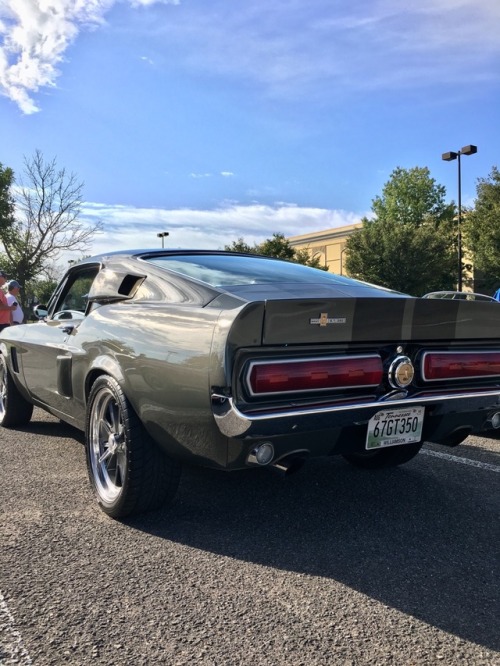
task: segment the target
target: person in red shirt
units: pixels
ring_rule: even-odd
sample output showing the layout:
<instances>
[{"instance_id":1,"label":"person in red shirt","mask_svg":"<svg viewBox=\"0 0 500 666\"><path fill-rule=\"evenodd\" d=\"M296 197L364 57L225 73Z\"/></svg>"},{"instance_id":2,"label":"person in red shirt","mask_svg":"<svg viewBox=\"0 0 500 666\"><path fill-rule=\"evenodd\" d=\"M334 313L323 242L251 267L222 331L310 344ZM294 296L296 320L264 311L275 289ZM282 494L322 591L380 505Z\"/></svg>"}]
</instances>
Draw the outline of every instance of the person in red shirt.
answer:
<instances>
[{"instance_id":1,"label":"person in red shirt","mask_svg":"<svg viewBox=\"0 0 500 666\"><path fill-rule=\"evenodd\" d=\"M8 326L10 326L12 321L12 313L16 308L18 304L8 305L5 294L2 288L6 282L6 275L4 271L0 271L0 331L1 331Z\"/></svg>"}]
</instances>

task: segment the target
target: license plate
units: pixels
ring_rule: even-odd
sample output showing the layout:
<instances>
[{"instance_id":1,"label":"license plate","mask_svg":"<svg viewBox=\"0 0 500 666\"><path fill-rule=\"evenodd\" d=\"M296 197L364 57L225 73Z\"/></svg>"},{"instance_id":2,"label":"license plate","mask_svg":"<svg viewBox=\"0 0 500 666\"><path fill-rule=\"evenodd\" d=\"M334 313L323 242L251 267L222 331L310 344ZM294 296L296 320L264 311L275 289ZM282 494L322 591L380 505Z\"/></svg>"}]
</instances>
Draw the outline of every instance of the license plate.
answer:
<instances>
[{"instance_id":1,"label":"license plate","mask_svg":"<svg viewBox=\"0 0 500 666\"><path fill-rule=\"evenodd\" d=\"M417 442L421 441L425 407L412 407L412 408L393 410L383 410L376 413L369 421L365 448L368 450Z\"/></svg>"}]
</instances>

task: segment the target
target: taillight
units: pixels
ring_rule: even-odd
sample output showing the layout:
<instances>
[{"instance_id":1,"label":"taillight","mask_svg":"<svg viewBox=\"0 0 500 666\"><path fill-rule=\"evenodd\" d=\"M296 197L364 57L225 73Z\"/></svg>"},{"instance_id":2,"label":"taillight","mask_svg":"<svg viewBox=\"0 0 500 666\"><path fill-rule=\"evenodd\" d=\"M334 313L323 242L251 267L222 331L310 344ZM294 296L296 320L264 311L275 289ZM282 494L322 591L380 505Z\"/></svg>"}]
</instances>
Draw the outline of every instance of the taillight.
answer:
<instances>
[{"instance_id":1,"label":"taillight","mask_svg":"<svg viewBox=\"0 0 500 666\"><path fill-rule=\"evenodd\" d=\"M483 352L427 352L423 354L422 363L422 378L426 381L436 381L460 379L486 378L491 377L500 376L500 351L487 351Z\"/></svg>"},{"instance_id":2,"label":"taillight","mask_svg":"<svg viewBox=\"0 0 500 666\"><path fill-rule=\"evenodd\" d=\"M269 394L370 387L378 386L382 380L383 371L381 358L376 355L364 356L350 356L297 360L267 362L261 361L251 363L247 376L247 385L252 396Z\"/></svg>"}]
</instances>

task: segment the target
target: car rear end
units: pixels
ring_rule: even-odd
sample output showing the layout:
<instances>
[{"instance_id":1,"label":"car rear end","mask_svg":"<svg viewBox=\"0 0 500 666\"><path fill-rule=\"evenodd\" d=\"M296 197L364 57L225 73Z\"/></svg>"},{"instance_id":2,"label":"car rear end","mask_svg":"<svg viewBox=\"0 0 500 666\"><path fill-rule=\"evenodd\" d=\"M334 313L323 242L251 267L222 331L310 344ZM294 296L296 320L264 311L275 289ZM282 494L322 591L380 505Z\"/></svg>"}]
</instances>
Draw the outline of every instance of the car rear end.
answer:
<instances>
[{"instance_id":1,"label":"car rear end","mask_svg":"<svg viewBox=\"0 0 500 666\"><path fill-rule=\"evenodd\" d=\"M381 293L375 297L301 298L277 298L243 308L229 331L226 365L226 384L212 387L212 407L219 430L229 438L228 467L275 463L298 456L364 453L389 447L405 447L421 441L431 441L452 446L461 442L469 433L500 426L500 314L487 303L447 301L441 302Z\"/></svg>"}]
</instances>

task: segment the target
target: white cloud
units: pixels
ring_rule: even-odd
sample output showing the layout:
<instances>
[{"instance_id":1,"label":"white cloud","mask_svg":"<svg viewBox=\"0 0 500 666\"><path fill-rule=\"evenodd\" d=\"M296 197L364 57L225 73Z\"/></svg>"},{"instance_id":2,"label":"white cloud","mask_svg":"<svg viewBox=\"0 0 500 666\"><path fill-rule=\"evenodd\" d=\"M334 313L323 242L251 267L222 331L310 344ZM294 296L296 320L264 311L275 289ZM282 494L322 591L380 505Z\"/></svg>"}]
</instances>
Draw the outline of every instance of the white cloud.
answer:
<instances>
[{"instance_id":1,"label":"white cloud","mask_svg":"<svg viewBox=\"0 0 500 666\"><path fill-rule=\"evenodd\" d=\"M214 176L215 175L209 172L200 173L192 172L189 174L190 178L197 179L210 178ZM218 175L222 176L223 177L233 177L234 173L230 171L221 171Z\"/></svg>"},{"instance_id":2,"label":"white cloud","mask_svg":"<svg viewBox=\"0 0 500 666\"><path fill-rule=\"evenodd\" d=\"M165 246L177 248L219 249L241 237L250 245L261 242L276 232L282 232L286 237L352 224L360 221L365 212L357 213L340 210L301 207L294 204L281 203L271 206L258 204L245 206L232 202L227 202L212 210L177 209L171 210L88 203L82 209L82 220L96 221L101 219L104 230L95 237L91 253L129 248L144 248L159 247L158 232L169 231L169 236Z\"/></svg>"},{"instance_id":3,"label":"white cloud","mask_svg":"<svg viewBox=\"0 0 500 666\"><path fill-rule=\"evenodd\" d=\"M40 88L53 87L59 74L58 66L62 62L66 49L76 38L81 30L98 26L103 22L104 16L117 0L25 0L1 0L0 5L0 36L2 40L0 47L0 92L15 102L24 114L30 114L40 110L32 97ZM156 3L169 4L179 4L179 0L131 0L132 6L148 6Z\"/></svg>"},{"instance_id":4,"label":"white cloud","mask_svg":"<svg viewBox=\"0 0 500 666\"><path fill-rule=\"evenodd\" d=\"M180 0L122 0L136 8L143 8L149 39L160 38L165 47L175 50L179 65L259 84L273 94L301 96L348 89L364 90L427 86L433 83L455 87L469 81L498 79L500 48L500 2L496 0L423 0L405 4L398 0L344 0L334 3L329 0L258 0L236 3L225 0L186 2L162 22L152 13L147 24L148 10L154 5L180 5ZM54 87L67 49L83 29L99 28L115 0L0 0L0 92L10 98L27 114L39 110L34 96L40 89Z\"/></svg>"}]
</instances>

